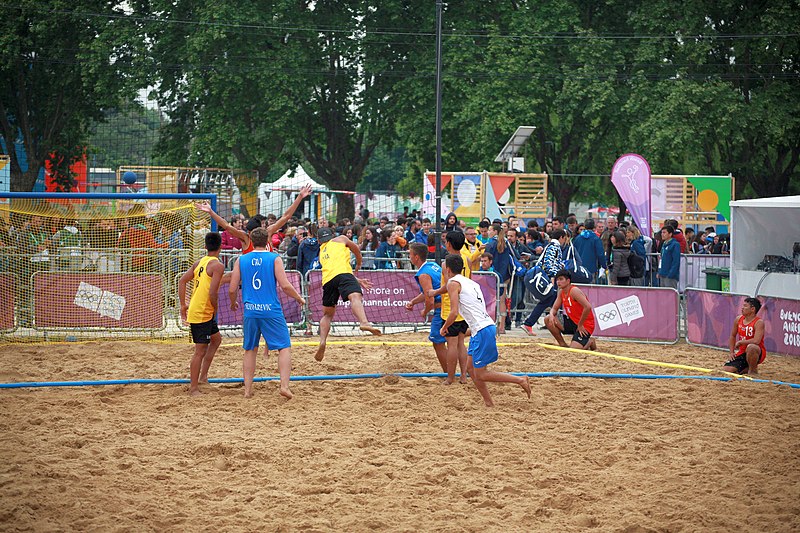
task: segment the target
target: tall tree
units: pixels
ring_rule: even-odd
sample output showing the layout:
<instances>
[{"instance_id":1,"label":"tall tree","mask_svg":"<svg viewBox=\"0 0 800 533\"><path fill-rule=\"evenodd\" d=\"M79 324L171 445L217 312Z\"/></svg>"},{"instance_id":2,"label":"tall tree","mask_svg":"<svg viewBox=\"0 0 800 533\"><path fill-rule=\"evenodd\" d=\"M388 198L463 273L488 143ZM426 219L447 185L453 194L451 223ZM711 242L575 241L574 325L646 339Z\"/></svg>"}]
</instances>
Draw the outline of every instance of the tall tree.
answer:
<instances>
[{"instance_id":1,"label":"tall tree","mask_svg":"<svg viewBox=\"0 0 800 533\"><path fill-rule=\"evenodd\" d=\"M141 56L136 27L117 19L124 14L119 3L99 0L56 1L45 4L31 0L25 0L6 5L0 20L0 129L7 153L11 156L11 188L15 191L31 191L41 168L51 153L58 152L60 161L69 161L81 152L91 122L103 120L103 109L116 105L125 96L133 98L136 85L130 83L135 71L132 67L134 59ZM23 167L14 147L20 141L27 157L27 170Z\"/></svg>"}]
</instances>

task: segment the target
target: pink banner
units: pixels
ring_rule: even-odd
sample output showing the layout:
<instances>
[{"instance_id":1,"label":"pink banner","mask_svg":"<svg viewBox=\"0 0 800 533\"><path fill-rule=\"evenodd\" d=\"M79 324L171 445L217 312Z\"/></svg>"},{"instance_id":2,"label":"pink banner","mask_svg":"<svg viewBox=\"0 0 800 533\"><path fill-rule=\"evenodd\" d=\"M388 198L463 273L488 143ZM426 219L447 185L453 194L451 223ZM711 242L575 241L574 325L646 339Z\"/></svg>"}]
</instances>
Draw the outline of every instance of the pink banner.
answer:
<instances>
[{"instance_id":1,"label":"pink banner","mask_svg":"<svg viewBox=\"0 0 800 533\"><path fill-rule=\"evenodd\" d=\"M0 276L0 330L12 330L14 327L14 311L16 298L15 291L16 293L15 276L10 273L2 273Z\"/></svg>"},{"instance_id":2,"label":"pink banner","mask_svg":"<svg viewBox=\"0 0 800 533\"><path fill-rule=\"evenodd\" d=\"M130 273L114 274L39 272L33 276L35 328L78 328L93 327L131 329L162 329L164 325L164 302L163 279L161 275Z\"/></svg>"},{"instance_id":3,"label":"pink banner","mask_svg":"<svg viewBox=\"0 0 800 533\"><path fill-rule=\"evenodd\" d=\"M374 287L363 291L367 318L374 324L421 324L425 321L420 315L421 305L410 311L405 310L405 304L419 294L419 289L414 277L415 271L359 271L357 277L371 281ZM321 319L323 312L322 300L321 271L316 270L308 272L308 303L312 321L316 323ZM474 279L480 285L484 295L489 315L496 318L497 275L475 275ZM349 309L349 303L339 300L334 317L334 322L353 323L355 319Z\"/></svg>"},{"instance_id":4,"label":"pink banner","mask_svg":"<svg viewBox=\"0 0 800 533\"><path fill-rule=\"evenodd\" d=\"M593 307L595 318L595 327L594 336L598 337L676 342L679 338L678 309L678 293L672 289L622 286L580 285L580 289L584 292Z\"/></svg>"},{"instance_id":5,"label":"pink banner","mask_svg":"<svg viewBox=\"0 0 800 533\"><path fill-rule=\"evenodd\" d=\"M651 234L651 172L648 162L641 156L637 154L626 154L618 158L612 167L611 180L627 208L631 213L634 221L642 233Z\"/></svg>"},{"instance_id":6,"label":"pink banner","mask_svg":"<svg viewBox=\"0 0 800 533\"><path fill-rule=\"evenodd\" d=\"M740 314L742 302L746 296L720 292L688 289L685 293L687 316L687 342L728 349L730 336L736 317ZM800 301L768 297L758 297L763 306L758 314L765 322L765 346L768 352L796 356L800 356Z\"/></svg>"},{"instance_id":7,"label":"pink banner","mask_svg":"<svg viewBox=\"0 0 800 533\"><path fill-rule=\"evenodd\" d=\"M239 292L238 298L239 306L236 312L230 310L229 284L226 283L219 288L217 320L219 326L241 326L243 323L243 310L241 289ZM303 314L302 309L298 303L292 298L288 297L279 287L277 291L282 308L288 324L295 324L303 322ZM302 294L302 285L300 271L286 271L287 278L297 291Z\"/></svg>"}]
</instances>

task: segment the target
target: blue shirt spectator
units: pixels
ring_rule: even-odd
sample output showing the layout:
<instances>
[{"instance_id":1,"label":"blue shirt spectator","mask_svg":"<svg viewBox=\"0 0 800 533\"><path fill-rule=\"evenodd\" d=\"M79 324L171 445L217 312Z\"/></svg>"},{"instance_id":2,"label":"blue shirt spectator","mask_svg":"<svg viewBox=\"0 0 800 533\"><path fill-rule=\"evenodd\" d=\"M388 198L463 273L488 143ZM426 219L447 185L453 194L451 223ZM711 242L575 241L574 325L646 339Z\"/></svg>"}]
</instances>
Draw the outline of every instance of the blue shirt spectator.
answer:
<instances>
[{"instance_id":1,"label":"blue shirt spectator","mask_svg":"<svg viewBox=\"0 0 800 533\"><path fill-rule=\"evenodd\" d=\"M658 272L659 278L677 281L679 280L680 260L680 244L670 234L669 238L664 240L661 249L661 263ZM666 231L663 229L662 234Z\"/></svg>"},{"instance_id":2,"label":"blue shirt spectator","mask_svg":"<svg viewBox=\"0 0 800 533\"><path fill-rule=\"evenodd\" d=\"M594 223L591 228L588 227L579 233L572 241L573 246L575 250L580 257L583 267L593 276L601 269L607 268L607 262L601 239L594 233Z\"/></svg>"},{"instance_id":3,"label":"blue shirt spectator","mask_svg":"<svg viewBox=\"0 0 800 533\"><path fill-rule=\"evenodd\" d=\"M297 257L297 268L301 273L304 276L308 270L312 269L312 266L319 256L320 245L316 237L311 237L303 240L298 248Z\"/></svg>"}]
</instances>

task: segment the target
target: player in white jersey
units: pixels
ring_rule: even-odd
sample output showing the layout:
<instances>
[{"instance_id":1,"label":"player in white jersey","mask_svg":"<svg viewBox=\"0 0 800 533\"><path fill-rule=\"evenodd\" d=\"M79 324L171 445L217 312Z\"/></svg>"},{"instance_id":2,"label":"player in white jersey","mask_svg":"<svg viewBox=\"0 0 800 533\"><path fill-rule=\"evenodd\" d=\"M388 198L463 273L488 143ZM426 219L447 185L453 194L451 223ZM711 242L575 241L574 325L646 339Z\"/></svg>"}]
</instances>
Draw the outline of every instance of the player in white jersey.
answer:
<instances>
[{"instance_id":1,"label":"player in white jersey","mask_svg":"<svg viewBox=\"0 0 800 533\"><path fill-rule=\"evenodd\" d=\"M451 302L451 309L441 330L442 336L460 313L467 323L472 333L468 351L468 370L487 407L494 406L486 381L515 383L521 387L530 399L531 391L528 377L492 371L487 368L489 364L498 360L496 337L496 326L487 313L483 296L479 285L460 274L465 265L461 255L451 254L446 257L443 270L448 294ZM436 291L431 290L428 294L432 295Z\"/></svg>"}]
</instances>

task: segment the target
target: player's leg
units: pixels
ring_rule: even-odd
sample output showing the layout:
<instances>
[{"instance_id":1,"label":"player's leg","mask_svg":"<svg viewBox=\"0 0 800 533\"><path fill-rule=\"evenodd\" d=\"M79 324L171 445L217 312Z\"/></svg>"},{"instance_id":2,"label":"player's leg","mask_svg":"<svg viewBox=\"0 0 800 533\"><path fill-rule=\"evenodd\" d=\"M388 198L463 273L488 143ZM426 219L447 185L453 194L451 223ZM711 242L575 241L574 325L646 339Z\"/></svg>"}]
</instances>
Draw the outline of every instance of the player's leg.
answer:
<instances>
[{"instance_id":1,"label":"player's leg","mask_svg":"<svg viewBox=\"0 0 800 533\"><path fill-rule=\"evenodd\" d=\"M545 318L545 325L559 345L563 347L567 347L568 346L563 337L562 333L564 330L564 326L558 318L548 314Z\"/></svg>"},{"instance_id":2,"label":"player's leg","mask_svg":"<svg viewBox=\"0 0 800 533\"><path fill-rule=\"evenodd\" d=\"M360 324L360 330L369 332L373 335L380 335L383 333L371 324L367 318L363 302L363 295L359 292L353 292L348 295L348 299L350 302L350 308L353 314Z\"/></svg>"},{"instance_id":3,"label":"player's leg","mask_svg":"<svg viewBox=\"0 0 800 533\"><path fill-rule=\"evenodd\" d=\"M572 339L570 345L571 348L584 350L591 349L590 346L593 340L590 335L585 336L581 335L577 330L573 334Z\"/></svg>"},{"instance_id":4,"label":"player's leg","mask_svg":"<svg viewBox=\"0 0 800 533\"><path fill-rule=\"evenodd\" d=\"M289 388L291 367L291 348L287 347L278 351L278 367L280 378L280 395L288 399L292 399L293 395Z\"/></svg>"},{"instance_id":5,"label":"player's leg","mask_svg":"<svg viewBox=\"0 0 800 533\"><path fill-rule=\"evenodd\" d=\"M473 364L472 357L468 356L468 361L469 373L472 380L477 390L478 390L482 397L486 406L489 407L494 407L494 404L487 386L485 382L477 377Z\"/></svg>"},{"instance_id":6,"label":"player's leg","mask_svg":"<svg viewBox=\"0 0 800 533\"><path fill-rule=\"evenodd\" d=\"M762 354L760 346L756 344L748 344L746 351L746 358L748 367L747 372L750 375L758 375L758 366L762 358Z\"/></svg>"},{"instance_id":7,"label":"player's leg","mask_svg":"<svg viewBox=\"0 0 800 533\"><path fill-rule=\"evenodd\" d=\"M244 317L243 326L243 349L245 350L243 358L243 368L244 394L245 398L252 398L252 388L256 366L256 361L261 333L261 328L260 319Z\"/></svg>"},{"instance_id":8,"label":"player's leg","mask_svg":"<svg viewBox=\"0 0 800 533\"><path fill-rule=\"evenodd\" d=\"M446 385L450 385L455 382L455 374L458 363L458 335L449 336L451 335L446 336L446 368L447 378L442 382Z\"/></svg>"},{"instance_id":9,"label":"player's leg","mask_svg":"<svg viewBox=\"0 0 800 533\"><path fill-rule=\"evenodd\" d=\"M432 343L434 351L439 362L443 372L447 373L447 353L446 338L442 336L440 332L444 322L440 315L438 308L432 316L429 335L429 339Z\"/></svg>"},{"instance_id":10,"label":"player's leg","mask_svg":"<svg viewBox=\"0 0 800 533\"><path fill-rule=\"evenodd\" d=\"M459 380L461 384L467 384L467 374L469 373L468 364L468 358L467 349L465 343L465 334L459 333L457 344L458 352L458 360L460 371L460 376Z\"/></svg>"},{"instance_id":11,"label":"player's leg","mask_svg":"<svg viewBox=\"0 0 800 533\"><path fill-rule=\"evenodd\" d=\"M519 385L525 391L528 398L531 398L531 389L528 376L516 376L510 373L498 372L489 370L488 365L487 366L474 369L477 378L485 382L500 382L513 383Z\"/></svg>"},{"instance_id":12,"label":"player's leg","mask_svg":"<svg viewBox=\"0 0 800 533\"><path fill-rule=\"evenodd\" d=\"M748 364L745 351L745 354L737 356L726 362L724 366L722 367L722 371L728 372L736 374L743 374L747 372L748 368Z\"/></svg>"},{"instance_id":13,"label":"player's leg","mask_svg":"<svg viewBox=\"0 0 800 533\"><path fill-rule=\"evenodd\" d=\"M208 372L216 352L221 344L221 340L222 340L220 332L217 330L211 337L210 342L203 358L200 372L199 381L202 383L208 383Z\"/></svg>"},{"instance_id":14,"label":"player's leg","mask_svg":"<svg viewBox=\"0 0 800 533\"><path fill-rule=\"evenodd\" d=\"M498 360L499 355L497 349L495 325L491 325L484 328L473 335L470 344L470 353L472 361L474 376L480 381L504 382L517 384L524 390L530 399L531 394L531 390L527 376L517 376L507 373L495 372L488 369L488 365Z\"/></svg>"},{"instance_id":15,"label":"player's leg","mask_svg":"<svg viewBox=\"0 0 800 533\"><path fill-rule=\"evenodd\" d=\"M323 309L323 315L320 321L319 329L320 335L320 339L318 348L315 354L315 358L318 362L323 360L325 351L327 338L331 328L332 321L336 308L324 306Z\"/></svg>"},{"instance_id":16,"label":"player's leg","mask_svg":"<svg viewBox=\"0 0 800 533\"><path fill-rule=\"evenodd\" d=\"M194 352L190 364L190 382L189 395L196 396L201 394L199 387L199 375L200 377L202 363L208 346L208 344L199 343L195 343L194 348Z\"/></svg>"}]
</instances>

